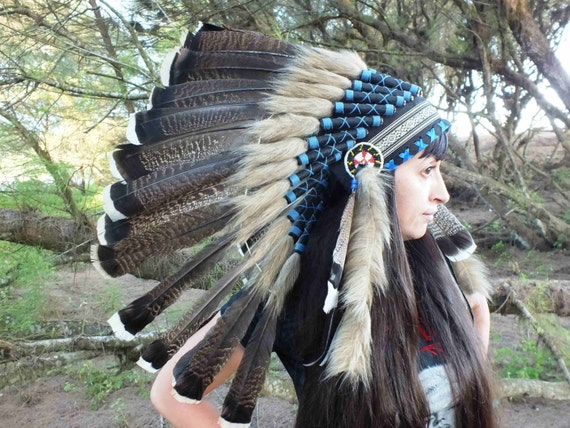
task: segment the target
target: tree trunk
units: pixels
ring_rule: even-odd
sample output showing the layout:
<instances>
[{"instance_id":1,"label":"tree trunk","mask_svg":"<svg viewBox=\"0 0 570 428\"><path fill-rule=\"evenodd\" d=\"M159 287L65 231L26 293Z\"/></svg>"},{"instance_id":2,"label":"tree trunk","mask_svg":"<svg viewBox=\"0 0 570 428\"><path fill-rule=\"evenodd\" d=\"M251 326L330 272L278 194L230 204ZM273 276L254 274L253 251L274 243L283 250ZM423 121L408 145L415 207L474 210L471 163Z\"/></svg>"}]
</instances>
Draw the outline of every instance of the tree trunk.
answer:
<instances>
[{"instance_id":1,"label":"tree trunk","mask_svg":"<svg viewBox=\"0 0 570 428\"><path fill-rule=\"evenodd\" d=\"M507 0L502 2L505 8L509 26L515 38L524 51L534 63L540 72L545 76L556 91L569 112L570 110L570 77L565 70L560 61L550 47L550 43L546 38L532 15L528 9L526 0Z\"/></svg>"},{"instance_id":2,"label":"tree trunk","mask_svg":"<svg viewBox=\"0 0 570 428\"><path fill-rule=\"evenodd\" d=\"M60 253L71 250L78 252L87 251L90 243L94 240L95 232L93 228L77 222L70 218L48 216L35 212L10 209L0 209L0 239L26 245L37 246Z\"/></svg>"}]
</instances>

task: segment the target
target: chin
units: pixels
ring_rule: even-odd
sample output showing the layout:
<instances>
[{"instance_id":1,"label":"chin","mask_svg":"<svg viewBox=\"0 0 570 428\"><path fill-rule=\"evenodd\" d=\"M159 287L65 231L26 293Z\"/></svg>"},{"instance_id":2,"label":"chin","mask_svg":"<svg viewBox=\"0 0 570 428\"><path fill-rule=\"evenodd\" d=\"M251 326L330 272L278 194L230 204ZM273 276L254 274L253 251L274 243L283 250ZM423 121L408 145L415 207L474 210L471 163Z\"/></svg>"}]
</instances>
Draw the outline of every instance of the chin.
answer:
<instances>
[{"instance_id":1,"label":"chin","mask_svg":"<svg viewBox=\"0 0 570 428\"><path fill-rule=\"evenodd\" d=\"M427 232L427 226L419 230L406 231L402 233L404 242L405 241L410 240L415 240L424 237Z\"/></svg>"}]
</instances>

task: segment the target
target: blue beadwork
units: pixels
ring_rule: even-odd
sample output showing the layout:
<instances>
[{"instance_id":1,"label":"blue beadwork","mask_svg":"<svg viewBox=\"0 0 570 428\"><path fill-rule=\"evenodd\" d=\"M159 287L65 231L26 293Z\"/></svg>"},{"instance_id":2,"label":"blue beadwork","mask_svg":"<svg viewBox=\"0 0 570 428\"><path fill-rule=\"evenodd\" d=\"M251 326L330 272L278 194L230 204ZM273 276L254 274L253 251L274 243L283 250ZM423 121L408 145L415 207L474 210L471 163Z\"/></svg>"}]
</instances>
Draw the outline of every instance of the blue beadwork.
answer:
<instances>
[{"instance_id":1,"label":"blue beadwork","mask_svg":"<svg viewBox=\"0 0 570 428\"><path fill-rule=\"evenodd\" d=\"M424 143L422 139L421 138L414 142L414 143L418 148L418 152L419 152L425 149L428 145Z\"/></svg>"}]
</instances>

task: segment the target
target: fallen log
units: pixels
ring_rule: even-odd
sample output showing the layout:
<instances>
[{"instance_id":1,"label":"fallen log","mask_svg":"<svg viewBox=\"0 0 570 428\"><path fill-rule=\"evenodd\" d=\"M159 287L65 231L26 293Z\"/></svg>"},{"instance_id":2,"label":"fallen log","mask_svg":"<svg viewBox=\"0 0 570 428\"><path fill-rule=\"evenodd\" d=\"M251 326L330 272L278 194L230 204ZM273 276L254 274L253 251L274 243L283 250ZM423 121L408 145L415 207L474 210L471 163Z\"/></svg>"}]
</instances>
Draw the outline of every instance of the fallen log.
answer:
<instances>
[{"instance_id":1,"label":"fallen log","mask_svg":"<svg viewBox=\"0 0 570 428\"><path fill-rule=\"evenodd\" d=\"M566 365L563 357L559 351L558 348L550 336L544 329L518 297L515 291L507 281L500 285L502 289L507 293L508 297L519 311L520 315L527 320L528 320L535 331L544 344L548 347L556 359L559 367L569 385L570 385L570 373Z\"/></svg>"},{"instance_id":2,"label":"fallen log","mask_svg":"<svg viewBox=\"0 0 570 428\"><path fill-rule=\"evenodd\" d=\"M30 342L12 342L0 341L0 356L4 361L21 359L26 357L58 352L89 351L96 351L100 354L107 354L121 352L138 349L156 339L160 333L158 332L140 334L134 339L130 341L118 339L114 336L79 336L67 338L62 338L41 340Z\"/></svg>"}]
</instances>

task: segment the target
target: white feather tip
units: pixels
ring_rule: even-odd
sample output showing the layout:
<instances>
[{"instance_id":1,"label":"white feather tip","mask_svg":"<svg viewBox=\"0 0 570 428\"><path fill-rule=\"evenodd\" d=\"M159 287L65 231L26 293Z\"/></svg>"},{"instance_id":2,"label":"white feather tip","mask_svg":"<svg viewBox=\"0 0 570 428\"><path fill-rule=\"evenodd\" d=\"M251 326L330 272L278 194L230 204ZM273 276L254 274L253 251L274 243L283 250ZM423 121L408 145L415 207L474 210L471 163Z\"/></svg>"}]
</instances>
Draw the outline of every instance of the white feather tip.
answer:
<instances>
[{"instance_id":1,"label":"white feather tip","mask_svg":"<svg viewBox=\"0 0 570 428\"><path fill-rule=\"evenodd\" d=\"M129 142L134 145L141 145L141 144L136 133L136 114L134 113L129 116L129 120L127 128L126 136Z\"/></svg>"},{"instance_id":2,"label":"white feather tip","mask_svg":"<svg viewBox=\"0 0 570 428\"><path fill-rule=\"evenodd\" d=\"M103 197L103 205L105 212L112 221L116 221L128 218L124 214L117 210L112 199L111 194L111 190L112 184L104 188L102 193ZM126 186L126 182L122 181L124 182L120 182L121 185Z\"/></svg>"},{"instance_id":3,"label":"white feather tip","mask_svg":"<svg viewBox=\"0 0 570 428\"><path fill-rule=\"evenodd\" d=\"M323 307L323 311L327 314L338 305L338 296L339 292L338 291L330 281L327 282L328 289L327 294Z\"/></svg>"},{"instance_id":4,"label":"white feather tip","mask_svg":"<svg viewBox=\"0 0 570 428\"><path fill-rule=\"evenodd\" d=\"M132 340L135 336L129 332L125 330L124 325L120 318L118 311L110 317L107 321L114 333L116 337L122 340Z\"/></svg>"},{"instance_id":5,"label":"white feather tip","mask_svg":"<svg viewBox=\"0 0 570 428\"><path fill-rule=\"evenodd\" d=\"M219 424L221 428L246 428L250 427L250 423L237 423L228 421L220 417L218 421L218 425Z\"/></svg>"},{"instance_id":6,"label":"white feather tip","mask_svg":"<svg viewBox=\"0 0 570 428\"><path fill-rule=\"evenodd\" d=\"M173 388L171 393L175 400L181 403L190 404L199 404L201 400L197 400L182 396Z\"/></svg>"},{"instance_id":7,"label":"white feather tip","mask_svg":"<svg viewBox=\"0 0 570 428\"><path fill-rule=\"evenodd\" d=\"M109 167L110 171L114 177L118 179L123 180L124 178L118 169L117 166L116 162L113 156L113 152L109 152L107 156L108 156Z\"/></svg>"},{"instance_id":8,"label":"white feather tip","mask_svg":"<svg viewBox=\"0 0 570 428\"><path fill-rule=\"evenodd\" d=\"M154 368L151 363L141 357L140 356L136 363L137 365L146 371L150 373L154 373L158 371L158 369Z\"/></svg>"}]
</instances>

